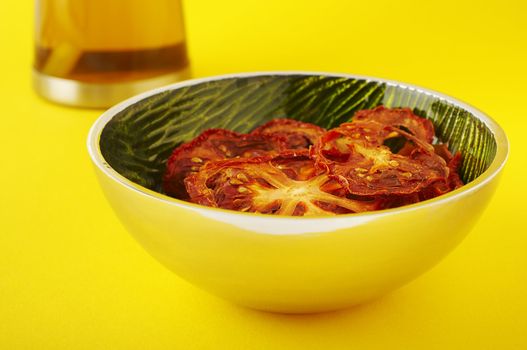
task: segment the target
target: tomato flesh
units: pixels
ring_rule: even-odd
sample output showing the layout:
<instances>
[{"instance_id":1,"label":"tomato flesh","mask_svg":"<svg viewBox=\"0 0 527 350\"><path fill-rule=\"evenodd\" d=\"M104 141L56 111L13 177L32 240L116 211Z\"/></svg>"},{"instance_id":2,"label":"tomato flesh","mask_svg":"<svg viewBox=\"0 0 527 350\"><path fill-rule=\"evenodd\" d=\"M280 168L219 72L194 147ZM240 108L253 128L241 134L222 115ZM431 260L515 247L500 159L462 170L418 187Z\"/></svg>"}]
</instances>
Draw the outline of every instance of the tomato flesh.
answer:
<instances>
[{"instance_id":1,"label":"tomato flesh","mask_svg":"<svg viewBox=\"0 0 527 350\"><path fill-rule=\"evenodd\" d=\"M342 186L326 173L319 173L316 169L313 162L306 152L301 154L293 153L284 153L276 157L261 157L249 159L241 159L212 162L206 165L198 172L187 177L185 184L192 202L213 207L266 214L303 216L318 215L332 215L340 213L360 212L374 210L379 205L379 201L351 199L337 195L342 193Z\"/></svg>"},{"instance_id":2,"label":"tomato flesh","mask_svg":"<svg viewBox=\"0 0 527 350\"><path fill-rule=\"evenodd\" d=\"M275 119L253 130L251 134L278 136L285 139L286 141L287 148L292 149L308 149L311 145L315 144L318 138L326 131L325 129L310 123L306 123L291 119Z\"/></svg>"},{"instance_id":3,"label":"tomato flesh","mask_svg":"<svg viewBox=\"0 0 527 350\"><path fill-rule=\"evenodd\" d=\"M167 165L167 169L163 181L163 188L166 193L177 198L184 199L188 199L188 195L184 186L184 178L190 174L199 170L203 165L209 161L241 157L242 158L248 158L277 153L286 148L284 139L275 136L263 135L255 135L239 134L231 131L220 129L209 129L190 142L182 145L176 148L168 160Z\"/></svg>"},{"instance_id":4,"label":"tomato flesh","mask_svg":"<svg viewBox=\"0 0 527 350\"><path fill-rule=\"evenodd\" d=\"M431 145L435 140L433 124L428 120L417 116L408 108L387 108L380 106L373 109L357 112L350 121L330 130L326 130L313 124L287 119L275 119L255 129L250 134L241 134L221 129L207 130L195 139L176 148L168 160L163 186L166 193L177 198L212 207L265 214L301 216L332 215L392 208L415 203L447 193L463 185L458 172L463 158L459 152L453 155L445 144Z\"/></svg>"}]
</instances>

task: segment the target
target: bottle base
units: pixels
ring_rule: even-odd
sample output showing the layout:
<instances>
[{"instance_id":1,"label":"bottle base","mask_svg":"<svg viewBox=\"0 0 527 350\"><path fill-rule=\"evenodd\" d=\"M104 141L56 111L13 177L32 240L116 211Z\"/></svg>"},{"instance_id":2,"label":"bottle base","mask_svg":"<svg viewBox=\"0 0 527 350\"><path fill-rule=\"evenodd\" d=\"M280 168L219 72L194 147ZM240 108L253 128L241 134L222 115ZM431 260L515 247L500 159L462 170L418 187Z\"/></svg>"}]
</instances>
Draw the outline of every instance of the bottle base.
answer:
<instances>
[{"instance_id":1,"label":"bottle base","mask_svg":"<svg viewBox=\"0 0 527 350\"><path fill-rule=\"evenodd\" d=\"M121 83L89 83L50 76L37 71L33 69L33 86L36 92L44 98L53 102L70 106L90 108L107 108L117 103L142 92L190 78L190 70L188 67L180 71L148 79L134 81Z\"/></svg>"}]
</instances>

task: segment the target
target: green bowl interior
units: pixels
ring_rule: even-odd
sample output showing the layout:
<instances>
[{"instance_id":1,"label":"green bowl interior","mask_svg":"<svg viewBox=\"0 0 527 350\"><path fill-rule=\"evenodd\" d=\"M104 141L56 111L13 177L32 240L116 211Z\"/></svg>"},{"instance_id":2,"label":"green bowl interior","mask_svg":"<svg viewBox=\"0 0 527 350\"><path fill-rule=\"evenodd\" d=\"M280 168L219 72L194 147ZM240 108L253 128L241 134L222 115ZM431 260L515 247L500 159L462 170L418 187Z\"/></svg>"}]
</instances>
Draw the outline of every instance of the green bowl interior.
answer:
<instances>
[{"instance_id":1,"label":"green bowl interior","mask_svg":"<svg viewBox=\"0 0 527 350\"><path fill-rule=\"evenodd\" d=\"M407 87L369 80L317 75L264 75L248 77L236 77L210 81L162 92L136 102L115 115L105 126L100 137L101 153L109 165L119 173L130 180L152 190L161 192L161 183L166 161L174 147L193 138L205 130L211 128L224 128L244 133L274 118L289 118L314 123L326 128L331 128L350 120L355 111L374 107L381 104L390 107L411 107L415 113L433 121L439 141L448 143L451 152L462 151L463 161L460 173L465 184L472 181L488 168L495 156L497 145L492 133L483 122L467 111L436 96Z\"/></svg>"}]
</instances>

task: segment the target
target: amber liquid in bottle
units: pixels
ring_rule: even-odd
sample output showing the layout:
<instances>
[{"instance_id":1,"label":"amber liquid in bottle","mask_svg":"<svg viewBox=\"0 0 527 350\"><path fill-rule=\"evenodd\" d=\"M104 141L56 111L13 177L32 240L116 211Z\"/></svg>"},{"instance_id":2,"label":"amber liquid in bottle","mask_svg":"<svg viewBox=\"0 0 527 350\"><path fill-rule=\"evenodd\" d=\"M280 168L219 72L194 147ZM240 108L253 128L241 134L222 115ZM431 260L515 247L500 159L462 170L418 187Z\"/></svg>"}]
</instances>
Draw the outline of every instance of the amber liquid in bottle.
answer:
<instances>
[{"instance_id":1,"label":"amber liquid in bottle","mask_svg":"<svg viewBox=\"0 0 527 350\"><path fill-rule=\"evenodd\" d=\"M85 82L100 83L123 82L150 78L182 70L188 66L186 47L184 43L154 49L111 51L80 51L75 63L66 71L54 71L48 72L53 76ZM42 72L46 72L46 64L53 53L53 49L41 47L37 46L35 50L35 69Z\"/></svg>"},{"instance_id":2,"label":"amber liquid in bottle","mask_svg":"<svg viewBox=\"0 0 527 350\"><path fill-rule=\"evenodd\" d=\"M34 70L40 75L70 80L75 82L101 85L131 83L166 76L180 74L183 78L189 65L186 47L181 0L37 0L36 14Z\"/></svg>"}]
</instances>

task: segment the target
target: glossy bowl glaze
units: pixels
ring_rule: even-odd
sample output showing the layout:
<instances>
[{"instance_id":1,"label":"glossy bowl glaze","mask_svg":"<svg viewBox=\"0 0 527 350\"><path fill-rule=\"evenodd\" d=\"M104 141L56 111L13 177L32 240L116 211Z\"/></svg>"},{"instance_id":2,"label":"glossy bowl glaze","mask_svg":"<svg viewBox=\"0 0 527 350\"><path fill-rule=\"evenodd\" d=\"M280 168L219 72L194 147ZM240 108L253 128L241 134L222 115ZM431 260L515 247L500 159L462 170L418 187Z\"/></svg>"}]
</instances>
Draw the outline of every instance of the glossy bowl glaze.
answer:
<instances>
[{"instance_id":1,"label":"glossy bowl glaze","mask_svg":"<svg viewBox=\"0 0 527 350\"><path fill-rule=\"evenodd\" d=\"M437 263L461 241L477 221L494 192L508 153L508 142L502 129L485 114L457 100L426 89L401 83L366 77L323 73L271 72L233 75L187 81L149 92L125 101L104 113L92 127L88 140L88 146L102 189L123 224L149 253L184 279L214 294L242 305L263 310L292 313L319 312L347 307L387 293L416 277ZM467 184L458 190L434 199L400 208L368 213L315 218L287 217L243 213L206 207L171 198L161 193L160 184L165 162L172 149L180 143L191 139L205 129L219 127L245 132L274 118L286 117L315 123L324 127L332 127L350 119L354 111L373 107L380 104L390 107L410 107L418 114L433 120L439 140L448 142L452 151L460 150L465 157L460 173Z\"/></svg>"}]
</instances>

